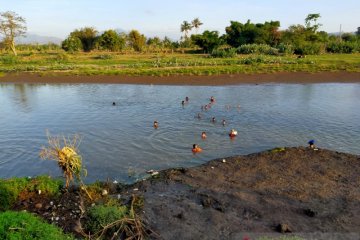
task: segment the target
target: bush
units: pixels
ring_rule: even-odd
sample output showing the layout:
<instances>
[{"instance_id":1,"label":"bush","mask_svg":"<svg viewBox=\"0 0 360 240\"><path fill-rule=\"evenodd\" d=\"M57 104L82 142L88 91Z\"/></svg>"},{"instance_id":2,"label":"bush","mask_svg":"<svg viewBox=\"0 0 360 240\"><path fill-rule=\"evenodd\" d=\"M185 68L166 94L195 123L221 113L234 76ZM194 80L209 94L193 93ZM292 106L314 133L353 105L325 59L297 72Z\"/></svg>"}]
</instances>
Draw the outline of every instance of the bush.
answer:
<instances>
[{"instance_id":1,"label":"bush","mask_svg":"<svg viewBox=\"0 0 360 240\"><path fill-rule=\"evenodd\" d=\"M326 51L332 53L355 53L360 51L360 42L329 42L326 47Z\"/></svg>"},{"instance_id":2,"label":"bush","mask_svg":"<svg viewBox=\"0 0 360 240\"><path fill-rule=\"evenodd\" d=\"M245 45L241 45L237 50L238 53L243 54L257 54L274 55L278 55L279 51L279 50L270 46L266 44L243 44Z\"/></svg>"},{"instance_id":3,"label":"bush","mask_svg":"<svg viewBox=\"0 0 360 240\"><path fill-rule=\"evenodd\" d=\"M83 49L83 46L81 41L78 37L70 36L62 42L61 47L66 51L71 52L75 52L79 51Z\"/></svg>"},{"instance_id":4,"label":"bush","mask_svg":"<svg viewBox=\"0 0 360 240\"><path fill-rule=\"evenodd\" d=\"M56 196L59 194L63 184L61 180L54 180L47 176L40 176L33 179L25 178L15 178L0 180L0 211L6 210L10 208L14 204L18 197L21 192L26 191L33 192L41 190L42 194L45 194L49 196Z\"/></svg>"},{"instance_id":5,"label":"bush","mask_svg":"<svg viewBox=\"0 0 360 240\"><path fill-rule=\"evenodd\" d=\"M67 239L74 239L71 235L67 235L62 232L59 228L53 225L45 223L40 219L27 212L16 212L9 211L0 213L0 239L34 239L41 240L54 239L58 240Z\"/></svg>"},{"instance_id":6,"label":"bush","mask_svg":"<svg viewBox=\"0 0 360 240\"><path fill-rule=\"evenodd\" d=\"M96 233L102 230L104 226L114 222L123 218L127 215L128 211L127 207L125 206L108 206L101 205L97 206L91 207L88 213L88 219L86 222L86 229L93 233ZM110 233L111 235L111 230ZM113 230L112 233L114 232Z\"/></svg>"},{"instance_id":7,"label":"bush","mask_svg":"<svg viewBox=\"0 0 360 240\"><path fill-rule=\"evenodd\" d=\"M277 48L279 52L279 53L291 55L292 54L294 54L294 49L293 45L289 44L280 43L277 47Z\"/></svg>"},{"instance_id":8,"label":"bush","mask_svg":"<svg viewBox=\"0 0 360 240\"><path fill-rule=\"evenodd\" d=\"M218 58L232 58L236 56L237 55L236 50L235 48L230 48L228 49L216 49L212 51L211 56L211 57Z\"/></svg>"},{"instance_id":9,"label":"bush","mask_svg":"<svg viewBox=\"0 0 360 240\"><path fill-rule=\"evenodd\" d=\"M325 52L325 48L324 44L318 43L306 42L302 42L304 43L300 43L295 49L295 54L304 55L318 55Z\"/></svg>"},{"instance_id":10,"label":"bush","mask_svg":"<svg viewBox=\"0 0 360 240\"><path fill-rule=\"evenodd\" d=\"M5 56L0 56L0 63L5 64L9 64L9 65L18 63L19 60L17 56L11 55L3 55Z\"/></svg>"}]
</instances>

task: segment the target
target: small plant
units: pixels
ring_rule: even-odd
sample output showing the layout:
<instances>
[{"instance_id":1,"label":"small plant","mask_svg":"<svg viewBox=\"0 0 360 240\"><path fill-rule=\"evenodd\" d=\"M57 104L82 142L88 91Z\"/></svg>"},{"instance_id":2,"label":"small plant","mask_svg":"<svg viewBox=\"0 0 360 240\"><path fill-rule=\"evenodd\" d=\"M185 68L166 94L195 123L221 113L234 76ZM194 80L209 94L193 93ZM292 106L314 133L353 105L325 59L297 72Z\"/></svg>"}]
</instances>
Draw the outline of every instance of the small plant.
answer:
<instances>
[{"instance_id":1,"label":"small plant","mask_svg":"<svg viewBox=\"0 0 360 240\"><path fill-rule=\"evenodd\" d=\"M99 231L103 230L103 227L110 224L111 223L123 218L128 214L128 210L126 206L110 206L98 205L100 206L95 206L89 209L88 214L88 219L85 226L90 232L95 233L99 232ZM111 231L111 230L106 234L110 234L112 235L115 231L116 230Z\"/></svg>"},{"instance_id":2,"label":"small plant","mask_svg":"<svg viewBox=\"0 0 360 240\"><path fill-rule=\"evenodd\" d=\"M236 50L235 48L231 48L229 49L216 49L212 51L211 56L211 57L218 58L232 58L236 56L237 55Z\"/></svg>"},{"instance_id":3,"label":"small plant","mask_svg":"<svg viewBox=\"0 0 360 240\"><path fill-rule=\"evenodd\" d=\"M40 219L27 212L16 212L8 211L6 212L0 213L0 239L36 239L40 240L55 239L60 240L71 239L75 239L70 235L64 234L59 228L53 225L45 223Z\"/></svg>"},{"instance_id":4,"label":"small plant","mask_svg":"<svg viewBox=\"0 0 360 240\"><path fill-rule=\"evenodd\" d=\"M81 155L78 154L78 147L80 143L80 139L79 135L74 135L72 139L64 137L60 138L61 137L53 137L48 133L48 139L49 147L44 147L43 146L39 156L43 159L56 160L63 173L66 180L66 188L70 187L69 186L70 182L74 181L74 176L80 183L82 175L86 176L87 173L85 169L83 169Z\"/></svg>"},{"instance_id":5,"label":"small plant","mask_svg":"<svg viewBox=\"0 0 360 240\"><path fill-rule=\"evenodd\" d=\"M139 199L137 196L133 195L130 207L122 206L114 204L113 203L107 206L100 206L94 207L89 211L88 216L87 229L94 233L90 236L83 232L83 236L96 239L118 239L121 235L121 239L137 240L141 240L146 239L150 233L157 234L146 226L136 212L143 206L143 199Z\"/></svg>"}]
</instances>

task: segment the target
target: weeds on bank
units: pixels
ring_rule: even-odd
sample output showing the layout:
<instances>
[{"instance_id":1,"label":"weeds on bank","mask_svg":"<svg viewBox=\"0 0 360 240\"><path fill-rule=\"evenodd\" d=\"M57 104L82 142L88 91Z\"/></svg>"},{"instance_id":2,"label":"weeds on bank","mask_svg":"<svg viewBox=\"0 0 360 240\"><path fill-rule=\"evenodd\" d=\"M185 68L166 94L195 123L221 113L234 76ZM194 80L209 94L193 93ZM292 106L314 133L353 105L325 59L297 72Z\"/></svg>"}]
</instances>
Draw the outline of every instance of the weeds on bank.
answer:
<instances>
[{"instance_id":1,"label":"weeds on bank","mask_svg":"<svg viewBox=\"0 0 360 240\"><path fill-rule=\"evenodd\" d=\"M143 199L133 194L130 207L118 204L113 201L106 205L95 206L90 209L87 214L87 220L85 226L90 233L89 235L83 232L83 236L89 239L117 239L142 240L149 236L149 234L156 234L152 231L151 231L141 219L137 213L141 209L143 208Z\"/></svg>"},{"instance_id":2,"label":"weeds on bank","mask_svg":"<svg viewBox=\"0 0 360 240\"><path fill-rule=\"evenodd\" d=\"M58 179L53 179L48 176L39 176L35 178L18 178L4 179L0 179L0 211L6 210L10 208L16 201L22 193L39 193L43 194L47 196L54 197L58 196L63 185L62 181Z\"/></svg>"},{"instance_id":3,"label":"weeds on bank","mask_svg":"<svg viewBox=\"0 0 360 240\"><path fill-rule=\"evenodd\" d=\"M53 225L45 223L44 221L30 213L24 212L19 212L7 211L0 214L0 239L27 239L48 240L46 239L69 240L74 239L71 235L65 234L57 227Z\"/></svg>"}]
</instances>

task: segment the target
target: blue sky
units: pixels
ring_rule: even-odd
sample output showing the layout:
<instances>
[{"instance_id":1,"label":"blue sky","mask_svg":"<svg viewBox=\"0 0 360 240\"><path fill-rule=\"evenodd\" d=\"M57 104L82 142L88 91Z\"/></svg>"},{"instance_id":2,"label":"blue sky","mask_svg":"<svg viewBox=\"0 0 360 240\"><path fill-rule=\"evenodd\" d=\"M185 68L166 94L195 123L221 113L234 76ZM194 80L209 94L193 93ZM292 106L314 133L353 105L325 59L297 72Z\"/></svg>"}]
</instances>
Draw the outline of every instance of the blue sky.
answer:
<instances>
[{"instance_id":1,"label":"blue sky","mask_svg":"<svg viewBox=\"0 0 360 240\"><path fill-rule=\"evenodd\" d=\"M185 20L190 21L198 16L204 24L200 30L217 30L222 33L231 20L243 22L249 19L253 22L261 22L273 20L280 20L281 28L285 29L292 24L304 24L304 19L308 13L321 13L321 18L319 22L324 25L320 29L329 32L338 32L341 23L344 32L354 32L360 24L360 0L354 0L266 0L179 0L175 1L169 0L101 0L96 1L92 0L0 0L0 12L9 11L14 11L25 18L27 22L28 32L49 36L64 38L74 29L89 26L95 27L99 31L118 28L126 30L136 29L148 36L168 36L177 40L181 34L179 30L181 22Z\"/></svg>"}]
</instances>

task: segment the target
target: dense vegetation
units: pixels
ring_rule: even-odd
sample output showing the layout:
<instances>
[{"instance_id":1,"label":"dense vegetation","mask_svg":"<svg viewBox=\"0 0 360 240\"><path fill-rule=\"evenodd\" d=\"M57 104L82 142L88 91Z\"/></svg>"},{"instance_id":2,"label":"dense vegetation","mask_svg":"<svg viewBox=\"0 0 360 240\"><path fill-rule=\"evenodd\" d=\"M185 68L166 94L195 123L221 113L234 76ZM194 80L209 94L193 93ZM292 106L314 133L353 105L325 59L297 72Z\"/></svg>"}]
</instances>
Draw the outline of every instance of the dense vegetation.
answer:
<instances>
[{"instance_id":1,"label":"dense vegetation","mask_svg":"<svg viewBox=\"0 0 360 240\"><path fill-rule=\"evenodd\" d=\"M157 76L180 75L201 75L247 73L295 72L300 71L308 72L329 71L359 71L360 31L360 26L355 33L344 33L340 35L332 35L320 30L319 14L309 14L305 19L304 25L299 24L290 26L287 30L280 30L280 21L274 21L259 23L253 23L249 20L244 23L233 21L225 28L225 34L221 35L216 31L205 30L202 34L197 33L203 23L197 18L192 21L184 21L179 28L183 35L179 41L174 41L166 37L162 39L158 37L146 37L135 29L127 33L110 30L99 32L94 27L86 27L75 30L62 42L61 46L55 44L35 45L26 44L16 46L19 53L17 56L8 53L9 45L5 42L0 43L0 73L23 72L79 74L84 75L102 74L111 75L148 75ZM299 58L293 54L302 55Z\"/></svg>"}]
</instances>

